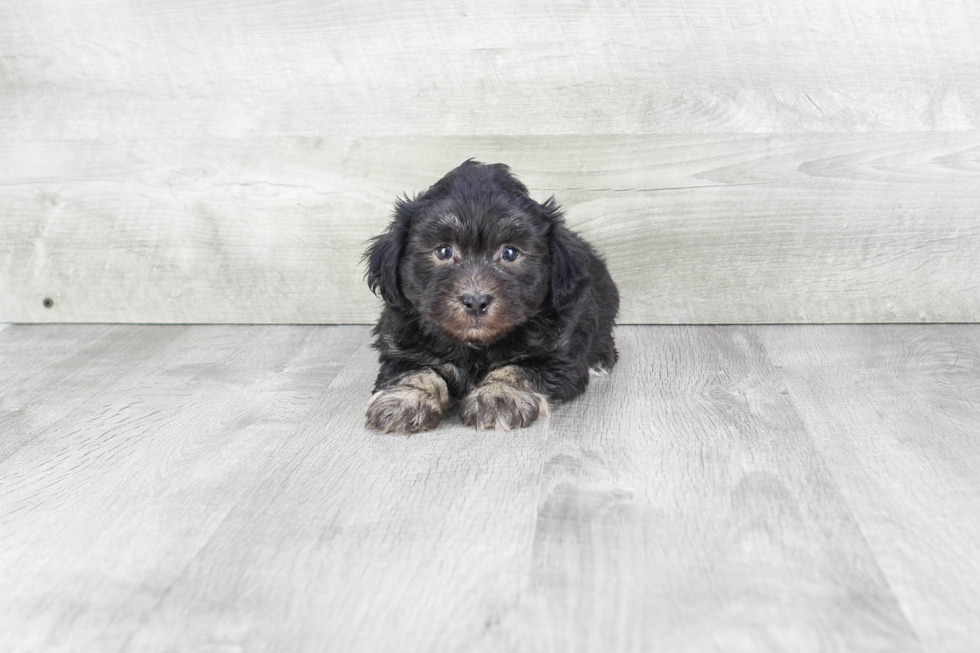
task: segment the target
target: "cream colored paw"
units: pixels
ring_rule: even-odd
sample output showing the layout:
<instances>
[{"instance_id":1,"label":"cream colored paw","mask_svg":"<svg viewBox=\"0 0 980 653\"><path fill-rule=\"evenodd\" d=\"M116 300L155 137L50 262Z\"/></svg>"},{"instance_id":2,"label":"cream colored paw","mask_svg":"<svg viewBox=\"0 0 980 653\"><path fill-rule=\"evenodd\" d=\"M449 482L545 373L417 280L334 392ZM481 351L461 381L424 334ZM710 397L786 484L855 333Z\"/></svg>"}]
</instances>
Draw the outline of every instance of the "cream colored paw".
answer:
<instances>
[{"instance_id":1,"label":"cream colored paw","mask_svg":"<svg viewBox=\"0 0 980 653\"><path fill-rule=\"evenodd\" d=\"M520 368L515 365L509 365L490 372L460 403L460 416L463 422L480 430L491 428L506 431L527 426L532 423L540 416L549 415L549 403L545 396L532 390Z\"/></svg>"},{"instance_id":2,"label":"cream colored paw","mask_svg":"<svg viewBox=\"0 0 980 653\"><path fill-rule=\"evenodd\" d=\"M406 375L388 387L374 394L368 404L366 417L368 426L382 433L402 433L406 434L433 429L438 425L447 412L449 401L448 387L443 379L433 371L427 370Z\"/></svg>"}]
</instances>

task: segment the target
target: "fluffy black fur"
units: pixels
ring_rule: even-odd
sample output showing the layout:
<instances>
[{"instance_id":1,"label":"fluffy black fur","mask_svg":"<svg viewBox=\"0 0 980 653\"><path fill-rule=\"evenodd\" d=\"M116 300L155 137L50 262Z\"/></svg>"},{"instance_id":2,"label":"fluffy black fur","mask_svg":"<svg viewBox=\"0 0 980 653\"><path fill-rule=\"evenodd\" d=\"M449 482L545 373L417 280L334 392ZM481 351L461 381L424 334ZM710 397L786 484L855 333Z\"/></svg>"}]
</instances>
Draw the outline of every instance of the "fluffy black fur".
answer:
<instances>
[{"instance_id":1,"label":"fluffy black fur","mask_svg":"<svg viewBox=\"0 0 980 653\"><path fill-rule=\"evenodd\" d=\"M530 198L527 188L502 164L485 165L469 159L416 197L398 199L389 229L373 240L366 253L368 285L385 301L383 312L374 331L381 366L367 416L370 427L387 432L411 432L435 427L452 404L458 404L463 421L479 428L511 428L528 424L548 410L548 403L569 400L585 391L591 374L610 371L617 360L612 331L619 304L618 291L602 259L585 240L569 230L553 197L541 204ZM491 302L483 314L475 314L460 303L474 292Z\"/></svg>"}]
</instances>

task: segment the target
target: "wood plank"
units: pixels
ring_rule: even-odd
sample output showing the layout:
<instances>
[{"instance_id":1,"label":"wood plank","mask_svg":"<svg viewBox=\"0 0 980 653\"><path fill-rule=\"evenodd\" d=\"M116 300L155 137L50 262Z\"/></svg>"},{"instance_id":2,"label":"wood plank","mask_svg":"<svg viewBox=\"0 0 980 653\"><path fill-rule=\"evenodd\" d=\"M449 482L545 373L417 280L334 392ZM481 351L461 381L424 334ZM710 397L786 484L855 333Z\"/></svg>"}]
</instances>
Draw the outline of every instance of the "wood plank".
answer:
<instances>
[{"instance_id":1,"label":"wood plank","mask_svg":"<svg viewBox=\"0 0 980 653\"><path fill-rule=\"evenodd\" d=\"M980 638L975 625L980 596L980 479L976 473L980 462L980 325L932 325L839 329L821 327L764 329L764 338L791 396L852 510L878 563L914 628L930 651L966 652L980 650Z\"/></svg>"},{"instance_id":2,"label":"wood plank","mask_svg":"<svg viewBox=\"0 0 980 653\"><path fill-rule=\"evenodd\" d=\"M916 636L907 623L833 480L788 399L779 392L778 378L753 328L622 328L617 331L622 362L607 381L597 383L593 394L551 417L530 580L518 604L494 629L482 650L555 651L837 651L920 650Z\"/></svg>"},{"instance_id":3,"label":"wood plank","mask_svg":"<svg viewBox=\"0 0 980 653\"><path fill-rule=\"evenodd\" d=\"M623 295L622 323L947 322L980 321L980 229L974 208L980 203L980 132L927 134L594 136L358 138L15 142L0 160L0 204L5 207L0 233L0 321L370 323L379 309L363 282L360 256L368 239L384 229L394 196L422 189L467 157L509 162L540 200L554 193L566 207L569 221L605 254Z\"/></svg>"},{"instance_id":4,"label":"wood plank","mask_svg":"<svg viewBox=\"0 0 980 653\"><path fill-rule=\"evenodd\" d=\"M320 396L331 392L325 387L352 351L365 341L365 328L132 327L114 331L121 345L126 336L152 346L162 332L177 333L159 352L143 361L129 346L106 355L129 361L131 370L44 429L0 464L0 648L6 651L116 651L123 645L270 462ZM50 388L71 403L72 386ZM12 362L23 367L30 359L16 359ZM16 327L16 332L41 327Z\"/></svg>"},{"instance_id":5,"label":"wood plank","mask_svg":"<svg viewBox=\"0 0 980 653\"><path fill-rule=\"evenodd\" d=\"M479 433L452 420L435 431L406 437L369 433L363 425L364 408L376 369L376 353L365 347L353 356L303 427L295 433L262 480L240 501L123 650L146 652L213 648L304 651L322 650L324 646L340 651L407 651L470 650L492 623L518 600L529 563L547 422L539 423L518 434Z\"/></svg>"},{"instance_id":6,"label":"wood plank","mask_svg":"<svg viewBox=\"0 0 980 653\"><path fill-rule=\"evenodd\" d=\"M185 332L183 327L164 328L96 325L36 325L21 326L5 331L0 337L0 429L0 461L5 460L21 447L60 425L74 412L106 393L137 381L144 372L144 366L162 351L172 354L166 347Z\"/></svg>"},{"instance_id":7,"label":"wood plank","mask_svg":"<svg viewBox=\"0 0 980 653\"><path fill-rule=\"evenodd\" d=\"M77 370L79 361L100 358L106 341L114 342L119 339L119 331L134 328L111 325L45 325L34 328L25 325L9 331L10 324L0 324L0 366L5 371L0 377L0 399L24 388L31 392L57 382L65 376Z\"/></svg>"},{"instance_id":8,"label":"wood plank","mask_svg":"<svg viewBox=\"0 0 980 653\"><path fill-rule=\"evenodd\" d=\"M890 0L767 3L700 0L561 2L536 5L507 0L480 7L461 1L381 0L351 4L296 0L285 5L268 0L241 3L183 0L6 0L0 15L0 91L0 133L40 139L355 134L602 134L746 132L974 130L980 128L980 46L980 11L975 3L895 3Z\"/></svg>"}]
</instances>

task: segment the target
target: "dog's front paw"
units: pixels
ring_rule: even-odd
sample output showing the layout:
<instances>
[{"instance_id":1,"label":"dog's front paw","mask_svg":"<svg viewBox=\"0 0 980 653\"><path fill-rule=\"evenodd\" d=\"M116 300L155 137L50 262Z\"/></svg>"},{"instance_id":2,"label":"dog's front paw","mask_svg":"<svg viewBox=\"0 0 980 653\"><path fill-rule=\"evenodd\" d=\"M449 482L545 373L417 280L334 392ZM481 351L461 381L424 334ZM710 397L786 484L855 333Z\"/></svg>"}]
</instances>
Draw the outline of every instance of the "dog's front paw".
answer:
<instances>
[{"instance_id":1,"label":"dog's front paw","mask_svg":"<svg viewBox=\"0 0 980 653\"><path fill-rule=\"evenodd\" d=\"M517 366L509 365L490 372L460 403L460 415L463 422L480 430L491 428L507 431L527 426L538 418L549 414L549 406L546 396L533 391Z\"/></svg>"},{"instance_id":2,"label":"dog's front paw","mask_svg":"<svg viewBox=\"0 0 980 653\"><path fill-rule=\"evenodd\" d=\"M438 374L430 370L408 374L386 388L375 393L368 404L366 417L368 426L383 433L401 433L408 434L435 428L446 414L449 402L448 388L445 382Z\"/></svg>"}]
</instances>

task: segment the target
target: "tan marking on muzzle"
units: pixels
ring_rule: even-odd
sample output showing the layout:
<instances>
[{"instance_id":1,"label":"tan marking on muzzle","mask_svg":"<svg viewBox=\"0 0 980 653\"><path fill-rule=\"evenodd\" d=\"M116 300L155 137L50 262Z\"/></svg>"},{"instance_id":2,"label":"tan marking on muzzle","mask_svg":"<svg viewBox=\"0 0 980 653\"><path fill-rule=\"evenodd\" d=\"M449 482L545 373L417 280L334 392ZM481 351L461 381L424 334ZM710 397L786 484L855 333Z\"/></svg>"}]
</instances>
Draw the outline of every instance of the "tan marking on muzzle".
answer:
<instances>
[{"instance_id":1,"label":"tan marking on muzzle","mask_svg":"<svg viewBox=\"0 0 980 653\"><path fill-rule=\"evenodd\" d=\"M448 297L448 305L438 323L451 337L461 341L488 343L498 339L515 325L507 318L507 312L502 304L499 285L486 274L474 273L455 284ZM491 296L493 300L483 315L477 316L469 315L459 299L466 294L483 294Z\"/></svg>"}]
</instances>

